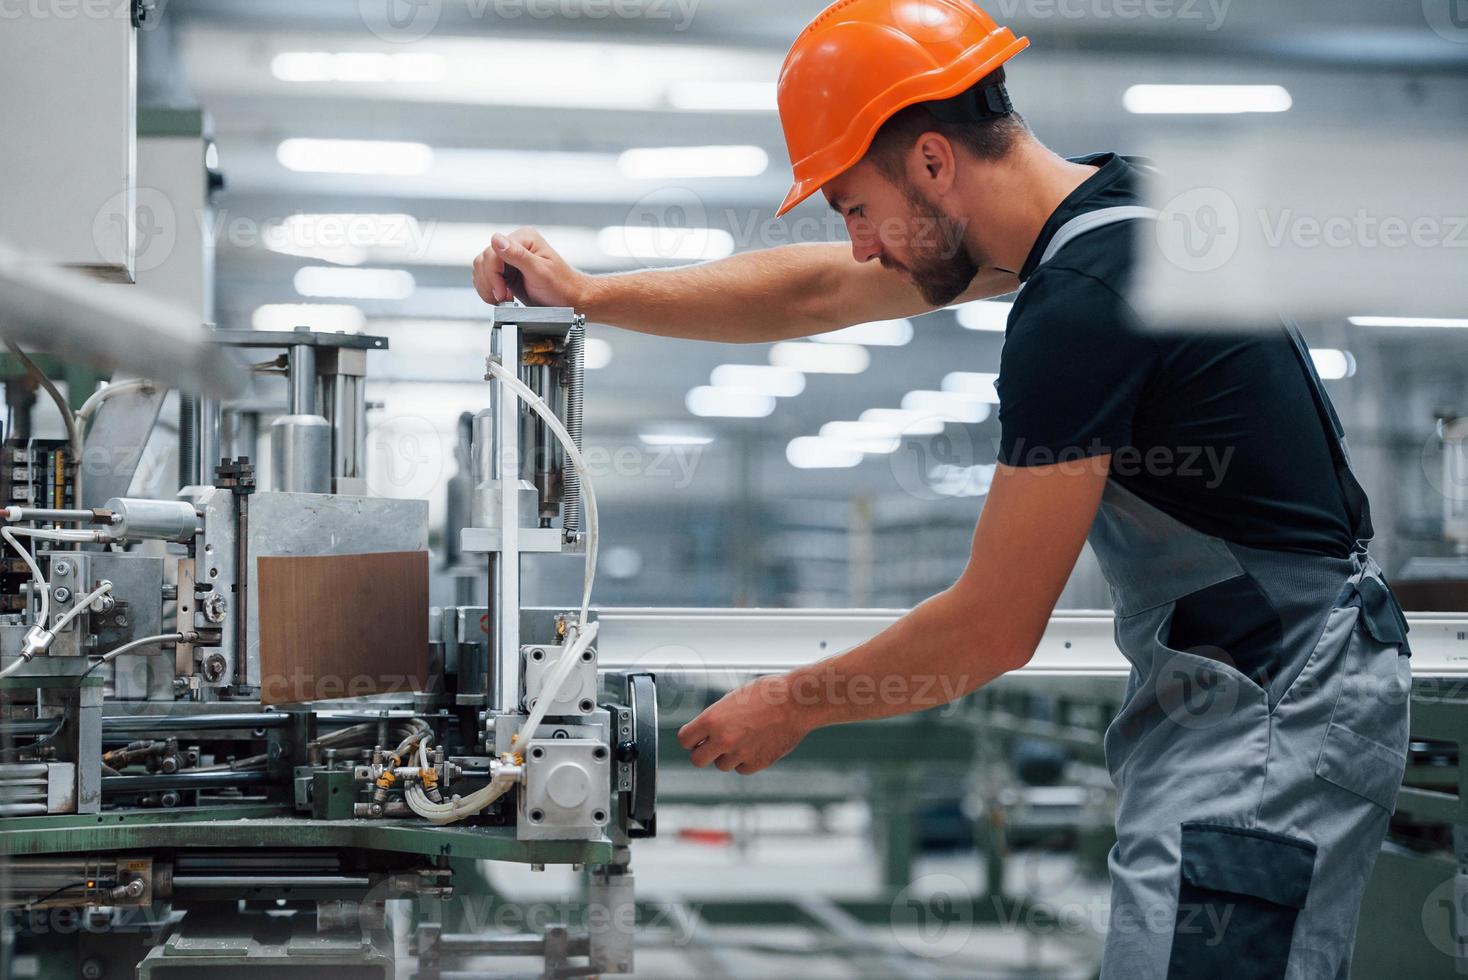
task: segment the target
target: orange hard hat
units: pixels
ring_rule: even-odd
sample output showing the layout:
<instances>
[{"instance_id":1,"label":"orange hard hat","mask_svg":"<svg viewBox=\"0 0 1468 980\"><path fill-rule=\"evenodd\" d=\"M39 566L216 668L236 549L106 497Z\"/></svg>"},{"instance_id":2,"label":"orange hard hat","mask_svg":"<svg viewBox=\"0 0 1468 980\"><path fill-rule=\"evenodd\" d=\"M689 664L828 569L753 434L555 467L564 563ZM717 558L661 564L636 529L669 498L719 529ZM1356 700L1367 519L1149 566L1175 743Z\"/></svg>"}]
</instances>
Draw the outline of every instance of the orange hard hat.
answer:
<instances>
[{"instance_id":1,"label":"orange hard hat","mask_svg":"<svg viewBox=\"0 0 1468 980\"><path fill-rule=\"evenodd\" d=\"M799 34L784 62L778 84L778 108L794 173L794 184L776 213L782 215L829 181L860 161L881 125L899 110L916 103L950 98L965 91L1028 46L1028 38L1017 37L968 0L836 0Z\"/></svg>"}]
</instances>

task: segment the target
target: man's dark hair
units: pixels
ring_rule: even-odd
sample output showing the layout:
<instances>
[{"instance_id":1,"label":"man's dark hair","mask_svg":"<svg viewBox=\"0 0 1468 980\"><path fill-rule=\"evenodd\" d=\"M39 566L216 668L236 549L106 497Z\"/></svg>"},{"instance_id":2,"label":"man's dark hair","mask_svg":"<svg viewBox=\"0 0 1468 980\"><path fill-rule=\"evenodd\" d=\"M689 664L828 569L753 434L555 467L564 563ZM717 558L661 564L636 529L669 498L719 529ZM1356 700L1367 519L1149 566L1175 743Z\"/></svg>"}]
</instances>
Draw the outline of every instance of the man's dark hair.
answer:
<instances>
[{"instance_id":1,"label":"man's dark hair","mask_svg":"<svg viewBox=\"0 0 1468 980\"><path fill-rule=\"evenodd\" d=\"M949 99L915 104L898 111L883 124L872 141L868 154L885 176L894 181L903 180L906 154L916 139L925 132L937 132L980 159L996 160L1005 156L1028 130L1023 118L1009 106L1004 90L1005 70L1001 66L964 92ZM1000 114L990 114L997 97L1008 110Z\"/></svg>"}]
</instances>

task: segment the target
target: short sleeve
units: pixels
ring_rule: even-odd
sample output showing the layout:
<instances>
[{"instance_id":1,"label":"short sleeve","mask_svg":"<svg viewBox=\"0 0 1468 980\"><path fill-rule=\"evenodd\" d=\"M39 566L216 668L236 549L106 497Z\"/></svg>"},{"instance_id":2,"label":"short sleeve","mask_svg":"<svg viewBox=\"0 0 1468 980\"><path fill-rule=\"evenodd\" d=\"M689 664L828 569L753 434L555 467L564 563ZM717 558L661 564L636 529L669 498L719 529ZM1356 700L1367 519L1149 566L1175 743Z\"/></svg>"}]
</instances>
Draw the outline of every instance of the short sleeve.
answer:
<instances>
[{"instance_id":1,"label":"short sleeve","mask_svg":"<svg viewBox=\"0 0 1468 980\"><path fill-rule=\"evenodd\" d=\"M1002 353L997 388L1000 400L1001 439L999 461L1011 466L1038 466L1110 453L1131 445L1133 417L1158 357L1156 342L1142 331L1130 307L1108 285L1084 273L1064 268L1045 268L1031 277L1013 309Z\"/></svg>"}]
</instances>

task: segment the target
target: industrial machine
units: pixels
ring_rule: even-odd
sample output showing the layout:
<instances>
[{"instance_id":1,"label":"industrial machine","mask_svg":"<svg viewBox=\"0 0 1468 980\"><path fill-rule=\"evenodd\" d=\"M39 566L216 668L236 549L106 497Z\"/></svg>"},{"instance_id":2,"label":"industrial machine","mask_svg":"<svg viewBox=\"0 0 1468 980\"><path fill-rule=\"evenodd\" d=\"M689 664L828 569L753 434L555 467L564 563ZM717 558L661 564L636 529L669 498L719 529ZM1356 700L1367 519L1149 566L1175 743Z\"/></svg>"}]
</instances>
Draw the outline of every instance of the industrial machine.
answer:
<instances>
[{"instance_id":1,"label":"industrial machine","mask_svg":"<svg viewBox=\"0 0 1468 980\"><path fill-rule=\"evenodd\" d=\"M472 522L462 530L461 553L484 562L489 588L479 606L428 607L428 502L366 496L365 354L387 346L383 337L309 332L218 331L213 339L251 361L256 377L284 376L288 409L271 425L269 469L245 455L224 458L219 449L228 404L192 397L181 402L180 490L174 500L117 496L83 507L74 458L44 470L51 492L16 494L0 511L5 557L0 569L0 753L0 898L16 926L17 953L37 956L42 975L104 977L192 976L203 970L395 977L391 910L411 898L429 972L452 967L455 956L538 956L546 976L628 973L633 967L630 840L655 833L658 723L652 675L600 669L591 596L598 536L596 500L580 455L584 320L571 310L498 307L487 330L487 408L473 418ZM453 904L475 890L479 860L584 866L583 916L528 934L458 935ZM587 563L579 608L525 608L520 596L522 557ZM131 403L123 391L103 404L92 431L116 432ZM56 929L58 913L103 926L77 934ZM18 463L5 471L29 479L42 469Z\"/></svg>"}]
</instances>

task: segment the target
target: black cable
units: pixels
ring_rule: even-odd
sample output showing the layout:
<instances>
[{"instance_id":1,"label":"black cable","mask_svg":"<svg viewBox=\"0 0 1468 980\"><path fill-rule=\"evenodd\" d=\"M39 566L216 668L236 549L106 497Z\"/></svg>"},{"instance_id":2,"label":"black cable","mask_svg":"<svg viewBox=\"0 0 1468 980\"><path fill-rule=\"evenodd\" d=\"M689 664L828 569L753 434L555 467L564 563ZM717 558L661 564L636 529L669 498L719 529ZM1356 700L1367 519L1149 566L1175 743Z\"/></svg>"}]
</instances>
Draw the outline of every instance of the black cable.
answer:
<instances>
[{"instance_id":1,"label":"black cable","mask_svg":"<svg viewBox=\"0 0 1468 980\"><path fill-rule=\"evenodd\" d=\"M25 907L27 911L58 896L63 892L76 887L86 887L90 884L88 879L78 881L69 883L58 888L42 897L27 903Z\"/></svg>"}]
</instances>

